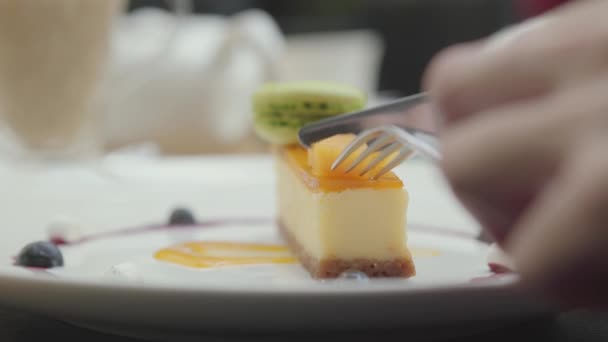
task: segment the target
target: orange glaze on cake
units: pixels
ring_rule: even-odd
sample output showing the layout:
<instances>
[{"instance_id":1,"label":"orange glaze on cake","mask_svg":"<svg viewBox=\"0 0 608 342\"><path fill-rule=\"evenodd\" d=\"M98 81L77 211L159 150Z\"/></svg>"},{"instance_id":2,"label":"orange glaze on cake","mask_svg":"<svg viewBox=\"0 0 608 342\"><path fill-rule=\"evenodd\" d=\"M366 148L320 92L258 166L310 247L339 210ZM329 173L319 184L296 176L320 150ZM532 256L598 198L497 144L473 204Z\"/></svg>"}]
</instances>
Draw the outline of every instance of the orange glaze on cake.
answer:
<instances>
[{"instance_id":1,"label":"orange glaze on cake","mask_svg":"<svg viewBox=\"0 0 608 342\"><path fill-rule=\"evenodd\" d=\"M155 258L160 261L172 263L193 268L211 268L225 266L250 265L261 264L294 264L298 262L286 246L278 245L231 242L200 242L188 242L161 249L154 254ZM431 257L440 255L439 251L432 249L412 249L412 254L417 257Z\"/></svg>"},{"instance_id":2,"label":"orange glaze on cake","mask_svg":"<svg viewBox=\"0 0 608 342\"><path fill-rule=\"evenodd\" d=\"M364 188L382 189L391 188L399 188L403 187L403 183L394 173L390 172L384 175L377 180L335 177L321 177L315 176L309 163L309 158L308 151L298 146L294 145L280 148L276 153L282 153L284 158L293 169L306 186L313 192L336 192L349 189Z\"/></svg>"}]
</instances>

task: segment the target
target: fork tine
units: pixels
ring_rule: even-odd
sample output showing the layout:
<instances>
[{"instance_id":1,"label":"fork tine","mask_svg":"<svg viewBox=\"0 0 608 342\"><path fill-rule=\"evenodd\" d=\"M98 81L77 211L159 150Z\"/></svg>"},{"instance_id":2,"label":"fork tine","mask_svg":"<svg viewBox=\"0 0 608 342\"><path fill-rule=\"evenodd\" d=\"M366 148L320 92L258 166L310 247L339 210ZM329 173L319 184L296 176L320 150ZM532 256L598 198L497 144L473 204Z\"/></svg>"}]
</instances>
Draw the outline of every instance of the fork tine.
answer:
<instances>
[{"instance_id":1,"label":"fork tine","mask_svg":"<svg viewBox=\"0 0 608 342\"><path fill-rule=\"evenodd\" d=\"M386 145L391 142L395 139L391 133L384 133L378 137L377 140L372 143L364 152L359 155L347 169L345 172L347 173L351 171L355 168L366 158L371 154L379 150Z\"/></svg>"},{"instance_id":2,"label":"fork tine","mask_svg":"<svg viewBox=\"0 0 608 342\"><path fill-rule=\"evenodd\" d=\"M403 147L400 152L398 156L394 158L394 159L375 175L371 178L375 180L377 179L391 170L405 160L414 154L414 150L413 152L410 148Z\"/></svg>"},{"instance_id":3,"label":"fork tine","mask_svg":"<svg viewBox=\"0 0 608 342\"><path fill-rule=\"evenodd\" d=\"M371 130L363 131L345 148L331 165L331 170L335 170L349 155L362 145L366 143L376 137L381 131L377 129L373 129Z\"/></svg>"},{"instance_id":4,"label":"fork tine","mask_svg":"<svg viewBox=\"0 0 608 342\"><path fill-rule=\"evenodd\" d=\"M387 146L379 156L378 156L365 167L360 174L360 177L364 175L372 169L392 153L402 147L401 143L397 141L395 141Z\"/></svg>"}]
</instances>

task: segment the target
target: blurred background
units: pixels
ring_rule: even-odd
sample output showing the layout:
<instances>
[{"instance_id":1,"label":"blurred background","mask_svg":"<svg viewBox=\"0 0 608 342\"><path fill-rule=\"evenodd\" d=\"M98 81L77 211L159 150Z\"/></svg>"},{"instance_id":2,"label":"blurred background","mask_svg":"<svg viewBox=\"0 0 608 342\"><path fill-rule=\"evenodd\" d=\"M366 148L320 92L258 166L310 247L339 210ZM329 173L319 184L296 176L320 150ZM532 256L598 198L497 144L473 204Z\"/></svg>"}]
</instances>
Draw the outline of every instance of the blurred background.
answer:
<instances>
[{"instance_id":1,"label":"blurred background","mask_svg":"<svg viewBox=\"0 0 608 342\"><path fill-rule=\"evenodd\" d=\"M431 58L440 50L455 43L479 39L559 4L560 0L288 0L117 0L81 2L74 0L44 2L11 0L1 9L5 17L0 28L0 45L4 44L0 58L0 104L10 104L2 108L6 125L0 125L0 148L3 136L21 136L22 145L37 148L49 142L60 147L78 126L80 138L106 152L145 145L163 154L261 153L269 149L252 132L250 102L252 92L263 82L312 79L345 82L360 88L369 95L370 105L419 92L421 77Z\"/></svg>"},{"instance_id":2,"label":"blurred background","mask_svg":"<svg viewBox=\"0 0 608 342\"><path fill-rule=\"evenodd\" d=\"M334 0L330 1L318 0L232 0L228 1L206 0L194 0L190 9L195 15L233 17L253 9L262 10L272 18L284 39L284 49L275 56L282 66L272 75L280 80L323 79L349 83L361 88L370 94L370 104L418 92L422 75L426 66L434 54L450 44L477 39L488 35L529 15L518 2L509 0ZM237 128L238 123L230 121L235 130L226 130L226 136L234 134L235 139L226 139L225 143L208 144L200 139L179 135L184 140L164 139L163 149L171 153L242 153L264 151L265 147L250 132L246 133ZM136 0L129 3L130 13L152 7L170 10L170 4L161 0ZM235 110L245 110L244 106Z\"/></svg>"},{"instance_id":3,"label":"blurred background","mask_svg":"<svg viewBox=\"0 0 608 342\"><path fill-rule=\"evenodd\" d=\"M247 9L256 8L266 11L274 18L287 39L296 41L303 35L313 35L310 48L314 49L314 37L321 43L326 35L351 31L369 30L374 33L384 46L368 45L369 48L382 49L377 72L377 90L390 93L397 96L419 92L420 77L430 58L441 49L453 43L477 39L488 35L503 27L521 19L527 13L521 10L517 1L507 0L325 0L233 0L226 1L209 0L193 0L193 12L201 14L233 15ZM131 2L129 7L131 11L148 6L167 8L166 2L159 0L136 0ZM342 48L339 39L333 47L336 51L324 50L325 54L339 53ZM368 43L362 35L358 43L363 46Z\"/></svg>"}]
</instances>

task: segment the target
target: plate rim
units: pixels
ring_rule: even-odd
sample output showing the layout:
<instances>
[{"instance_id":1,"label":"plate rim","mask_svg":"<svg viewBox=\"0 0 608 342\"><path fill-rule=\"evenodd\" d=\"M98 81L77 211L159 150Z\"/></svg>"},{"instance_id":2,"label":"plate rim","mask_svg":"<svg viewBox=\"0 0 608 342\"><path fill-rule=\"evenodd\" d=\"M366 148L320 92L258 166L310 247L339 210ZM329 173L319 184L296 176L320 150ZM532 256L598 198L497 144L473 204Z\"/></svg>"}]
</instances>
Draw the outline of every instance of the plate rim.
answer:
<instances>
[{"instance_id":1,"label":"plate rim","mask_svg":"<svg viewBox=\"0 0 608 342\"><path fill-rule=\"evenodd\" d=\"M44 270L34 270L6 264L0 266L0 287L7 282L57 288L65 287L74 290L97 291L101 289L111 291L134 291L141 294L175 295L179 293L188 296L212 296L225 295L246 297L251 296L277 297L284 296L294 297L305 296L333 297L355 295L359 296L397 295L423 295L431 293L460 290L471 290L475 291L491 289L511 290L517 288L519 284L519 276L515 274L497 274L488 269L488 276L479 275L484 281L453 282L438 284L421 284L405 287L401 284L376 288L362 286L344 288L338 287L317 288L311 289L306 285L292 286L288 288L275 288L269 289L262 286L253 286L246 289L229 287L223 288L217 287L173 286L166 284L147 284L141 287L136 284L106 281L101 281L97 278L62 278ZM407 225L418 227L410 232L439 236L443 239L465 240L481 247L489 247L489 244L474 238L474 234L439 227L423 223L412 222ZM207 227L204 229L221 229L221 227ZM67 248L74 247L79 245L67 246ZM195 229L200 227L191 227Z\"/></svg>"}]
</instances>

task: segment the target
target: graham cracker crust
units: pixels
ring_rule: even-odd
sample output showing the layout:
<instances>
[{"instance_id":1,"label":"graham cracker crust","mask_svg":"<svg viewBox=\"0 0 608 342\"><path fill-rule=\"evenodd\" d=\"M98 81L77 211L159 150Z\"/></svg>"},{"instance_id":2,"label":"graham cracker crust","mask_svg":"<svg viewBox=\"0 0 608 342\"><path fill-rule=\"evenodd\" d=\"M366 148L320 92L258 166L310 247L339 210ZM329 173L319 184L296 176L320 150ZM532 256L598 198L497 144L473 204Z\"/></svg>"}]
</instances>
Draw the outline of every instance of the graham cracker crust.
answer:
<instances>
[{"instance_id":1,"label":"graham cracker crust","mask_svg":"<svg viewBox=\"0 0 608 342\"><path fill-rule=\"evenodd\" d=\"M321 279L330 278L336 278L346 271L357 271L365 273L369 277L399 277L406 278L414 276L416 273L415 266L411 257L389 260L359 259L348 260L333 258L319 260L309 255L297 241L293 235L287 230L282 222L278 220L279 231L284 240L287 242L292 252L296 255L300 262L313 278Z\"/></svg>"}]
</instances>

